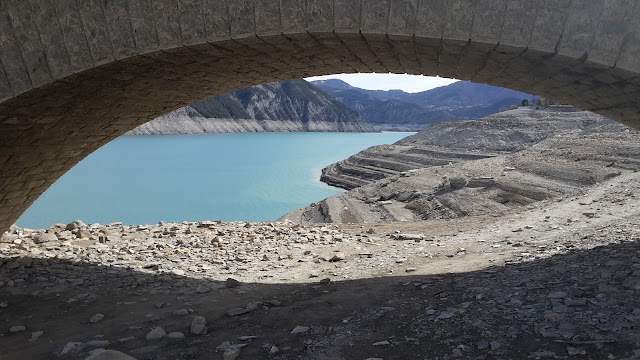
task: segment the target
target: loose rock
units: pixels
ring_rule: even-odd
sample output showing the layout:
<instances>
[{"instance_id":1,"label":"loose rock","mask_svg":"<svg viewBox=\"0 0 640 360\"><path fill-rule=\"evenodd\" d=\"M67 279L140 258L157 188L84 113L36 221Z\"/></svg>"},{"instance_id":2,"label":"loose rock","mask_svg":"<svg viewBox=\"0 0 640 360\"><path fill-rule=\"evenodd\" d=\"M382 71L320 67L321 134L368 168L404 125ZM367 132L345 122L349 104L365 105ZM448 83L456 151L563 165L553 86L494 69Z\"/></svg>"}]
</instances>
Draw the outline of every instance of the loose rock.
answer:
<instances>
[{"instance_id":1,"label":"loose rock","mask_svg":"<svg viewBox=\"0 0 640 360\"><path fill-rule=\"evenodd\" d=\"M197 335L202 335L207 334L208 330L206 326L207 322L205 318L201 316L197 316L199 317L194 318L191 323L191 333Z\"/></svg>"},{"instance_id":2,"label":"loose rock","mask_svg":"<svg viewBox=\"0 0 640 360\"><path fill-rule=\"evenodd\" d=\"M309 331L309 327L301 326L296 326L291 332L290 334L294 335L298 334L302 334L307 332Z\"/></svg>"},{"instance_id":3,"label":"loose rock","mask_svg":"<svg viewBox=\"0 0 640 360\"><path fill-rule=\"evenodd\" d=\"M102 314L96 314L92 316L89 321L91 323L96 323L104 319L104 315Z\"/></svg>"},{"instance_id":4,"label":"loose rock","mask_svg":"<svg viewBox=\"0 0 640 360\"><path fill-rule=\"evenodd\" d=\"M162 338L167 335L164 329L160 327L157 327L153 329L148 333L147 332L146 339L149 340L157 340Z\"/></svg>"}]
</instances>

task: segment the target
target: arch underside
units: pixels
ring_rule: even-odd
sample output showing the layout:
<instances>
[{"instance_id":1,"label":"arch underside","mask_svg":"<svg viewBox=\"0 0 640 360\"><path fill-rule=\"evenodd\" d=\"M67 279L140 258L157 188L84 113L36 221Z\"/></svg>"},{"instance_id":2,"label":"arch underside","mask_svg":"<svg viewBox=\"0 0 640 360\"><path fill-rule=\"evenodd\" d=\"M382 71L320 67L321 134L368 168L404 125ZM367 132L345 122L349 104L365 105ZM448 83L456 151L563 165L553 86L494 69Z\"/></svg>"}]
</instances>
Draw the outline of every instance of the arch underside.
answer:
<instances>
[{"instance_id":1,"label":"arch underside","mask_svg":"<svg viewBox=\"0 0 640 360\"><path fill-rule=\"evenodd\" d=\"M249 35L227 40L195 42L127 56L40 84L35 84L36 72L31 73L32 90L15 90L0 103L0 231L6 229L56 180L84 157L116 137L160 115L210 96L261 83L336 73L400 73L430 75L461 79L519 90L572 104L640 129L640 79L633 66L619 67L625 52L636 38L627 36L624 44L619 41L611 61L593 61L585 51L559 52L559 44L568 36L561 33L549 38L551 43L548 50L541 46L531 47L532 39L519 46L513 41L493 41L451 36L428 37L415 34L391 34L387 31L329 31L271 32L267 35ZM0 55L6 76L10 75L5 59Z\"/></svg>"}]
</instances>

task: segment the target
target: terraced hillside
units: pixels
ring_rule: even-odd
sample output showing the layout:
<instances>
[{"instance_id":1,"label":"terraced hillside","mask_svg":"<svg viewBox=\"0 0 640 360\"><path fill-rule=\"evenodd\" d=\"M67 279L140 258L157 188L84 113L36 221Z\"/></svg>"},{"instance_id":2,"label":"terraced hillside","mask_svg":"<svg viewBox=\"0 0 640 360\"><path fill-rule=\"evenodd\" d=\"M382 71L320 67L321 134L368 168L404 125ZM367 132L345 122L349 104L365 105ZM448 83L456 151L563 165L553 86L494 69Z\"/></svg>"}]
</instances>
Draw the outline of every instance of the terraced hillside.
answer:
<instances>
[{"instance_id":1,"label":"terraced hillside","mask_svg":"<svg viewBox=\"0 0 640 360\"><path fill-rule=\"evenodd\" d=\"M468 216L501 214L541 201L554 201L561 198L580 195L591 187L623 174L640 170L640 134L585 112L569 112L564 123L557 111L536 112L520 110L481 120L488 123L490 119L515 125L511 132L493 122L494 130L489 126L486 134L471 122L457 129L444 127L438 131L451 137L419 134L386 148L370 149L351 158L343 166L350 169L348 180L353 186L359 182L362 186L288 214L283 218L302 223L332 222L337 223L370 223L383 221L414 221L432 219L448 219ZM463 137L472 148L463 152L461 147L446 147L445 144L462 144ZM534 117L542 114L539 126L550 131L533 131ZM521 124L513 115L530 114ZM366 157L378 161L365 167ZM517 140L510 140L509 135L521 133Z\"/></svg>"},{"instance_id":2,"label":"terraced hillside","mask_svg":"<svg viewBox=\"0 0 640 360\"><path fill-rule=\"evenodd\" d=\"M378 146L367 149L345 160L326 167L322 172L321 181L334 186L346 189L352 189L405 171L433 166L439 166L462 161L490 158L522 150L555 135L562 134L582 134L625 131L625 127L598 115L570 107L555 107L537 110L527 107L500 113L478 120L440 123L432 125L413 136L403 139L395 144Z\"/></svg>"}]
</instances>

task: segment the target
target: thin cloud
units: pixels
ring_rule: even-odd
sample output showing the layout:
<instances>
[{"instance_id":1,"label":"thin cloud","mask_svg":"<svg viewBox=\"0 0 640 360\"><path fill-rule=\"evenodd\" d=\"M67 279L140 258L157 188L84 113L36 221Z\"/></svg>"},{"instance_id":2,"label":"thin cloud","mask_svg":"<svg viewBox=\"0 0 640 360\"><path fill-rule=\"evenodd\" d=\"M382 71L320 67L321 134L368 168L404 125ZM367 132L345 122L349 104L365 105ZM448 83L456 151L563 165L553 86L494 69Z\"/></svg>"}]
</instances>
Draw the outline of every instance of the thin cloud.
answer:
<instances>
[{"instance_id":1,"label":"thin cloud","mask_svg":"<svg viewBox=\"0 0 640 360\"><path fill-rule=\"evenodd\" d=\"M340 74L321 76L306 78L307 81L333 79L339 79L346 82L352 86L365 89L374 90L401 90L412 93L430 90L434 88L449 85L459 80L445 78L415 75L397 74L379 74Z\"/></svg>"}]
</instances>

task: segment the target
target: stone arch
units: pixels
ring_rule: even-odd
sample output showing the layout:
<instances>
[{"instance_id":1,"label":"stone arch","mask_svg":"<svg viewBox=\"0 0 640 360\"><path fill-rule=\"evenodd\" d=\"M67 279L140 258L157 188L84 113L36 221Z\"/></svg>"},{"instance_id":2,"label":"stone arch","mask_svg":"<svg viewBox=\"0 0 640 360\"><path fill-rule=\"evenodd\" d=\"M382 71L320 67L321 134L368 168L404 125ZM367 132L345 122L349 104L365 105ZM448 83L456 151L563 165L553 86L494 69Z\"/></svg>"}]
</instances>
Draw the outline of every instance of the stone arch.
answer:
<instances>
[{"instance_id":1,"label":"stone arch","mask_svg":"<svg viewBox=\"0 0 640 360\"><path fill-rule=\"evenodd\" d=\"M640 5L632 0L185 0L6 0L0 2L0 231L7 229L44 190L81 159L112 139L161 114L212 95L264 82L341 72L387 72L446 76L512 88L566 101L638 128L640 77Z\"/></svg>"}]
</instances>

